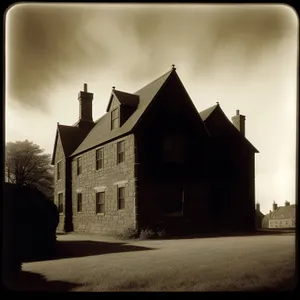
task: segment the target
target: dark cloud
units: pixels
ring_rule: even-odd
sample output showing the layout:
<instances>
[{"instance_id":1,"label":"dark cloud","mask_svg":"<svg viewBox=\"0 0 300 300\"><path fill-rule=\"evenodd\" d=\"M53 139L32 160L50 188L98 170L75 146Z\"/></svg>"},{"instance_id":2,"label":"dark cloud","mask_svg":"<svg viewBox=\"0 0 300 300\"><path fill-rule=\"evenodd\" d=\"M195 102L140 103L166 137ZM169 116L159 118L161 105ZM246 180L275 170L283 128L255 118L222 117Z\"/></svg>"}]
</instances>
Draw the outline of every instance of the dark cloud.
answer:
<instances>
[{"instance_id":1,"label":"dark cloud","mask_svg":"<svg viewBox=\"0 0 300 300\"><path fill-rule=\"evenodd\" d=\"M83 11L82 8L50 7L46 8L42 6L28 5L16 5L8 14L8 18L6 23L8 31L7 41L8 57L7 63L8 71L7 81L8 85L8 91L13 99L22 103L46 109L46 102L43 98L52 87L64 81L70 80L75 73L87 72L92 69L109 63L110 56L108 51L104 44L95 41L83 31L82 27L88 20L88 11ZM90 51L93 47L94 51Z\"/></svg>"},{"instance_id":2,"label":"dark cloud","mask_svg":"<svg viewBox=\"0 0 300 300\"><path fill-rule=\"evenodd\" d=\"M151 75L156 76L162 65L167 67L179 60L186 62L192 74L206 73L216 68L214 58L222 51L223 47L230 44L233 48L238 45L242 55L249 65L255 62L261 52L274 46L286 35L291 27L291 10L284 6L261 8L249 8L242 6L221 7L217 6L183 6L179 10L169 6L152 8L145 5L132 9L121 5L108 9L103 5L58 5L54 6L36 5L18 5L9 12L6 24L8 31L8 91L12 98L22 103L42 108L46 105L43 95L54 86L59 85L62 80L72 80L77 73L90 73L108 68L112 62L125 57L127 61L126 76L133 80L139 79ZM146 54L142 63L131 54L136 46L140 52ZM113 26L120 33L119 40L109 34ZM86 24L92 24L88 29Z\"/></svg>"},{"instance_id":3,"label":"dark cloud","mask_svg":"<svg viewBox=\"0 0 300 300\"><path fill-rule=\"evenodd\" d=\"M223 50L225 46L230 45L232 49L236 48L244 58L246 67L256 62L260 55L264 50L271 49L281 42L283 37L290 33L294 33L295 21L292 10L285 6L260 6L246 7L242 5L224 6L214 6L198 6L200 8L184 6L180 10L170 9L160 9L144 10L135 15L130 17L139 41L140 47L146 49L151 49L149 61L154 68L169 61L171 57L181 54L183 61L188 62L190 71L197 74L209 71L214 67L214 58ZM140 72L132 72L132 76L138 78L146 74L149 70L141 68Z\"/></svg>"}]
</instances>

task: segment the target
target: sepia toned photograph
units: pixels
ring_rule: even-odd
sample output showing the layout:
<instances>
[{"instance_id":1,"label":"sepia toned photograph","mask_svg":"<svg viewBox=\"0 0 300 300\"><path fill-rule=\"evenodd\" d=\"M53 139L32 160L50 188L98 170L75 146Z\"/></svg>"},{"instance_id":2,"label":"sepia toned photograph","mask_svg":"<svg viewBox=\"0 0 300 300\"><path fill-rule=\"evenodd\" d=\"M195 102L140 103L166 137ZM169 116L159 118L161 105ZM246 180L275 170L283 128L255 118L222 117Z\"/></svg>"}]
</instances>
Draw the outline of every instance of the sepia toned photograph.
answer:
<instances>
[{"instance_id":1,"label":"sepia toned photograph","mask_svg":"<svg viewBox=\"0 0 300 300\"><path fill-rule=\"evenodd\" d=\"M246 4L38 3L19 3L8 7L4 16L4 43L5 175L3 203L3 238L2 277L5 288L12 291L101 292L220 292L266 292L293 291L297 282L296 274L297 148L297 83L299 31L298 16L293 7L283 4Z\"/></svg>"}]
</instances>

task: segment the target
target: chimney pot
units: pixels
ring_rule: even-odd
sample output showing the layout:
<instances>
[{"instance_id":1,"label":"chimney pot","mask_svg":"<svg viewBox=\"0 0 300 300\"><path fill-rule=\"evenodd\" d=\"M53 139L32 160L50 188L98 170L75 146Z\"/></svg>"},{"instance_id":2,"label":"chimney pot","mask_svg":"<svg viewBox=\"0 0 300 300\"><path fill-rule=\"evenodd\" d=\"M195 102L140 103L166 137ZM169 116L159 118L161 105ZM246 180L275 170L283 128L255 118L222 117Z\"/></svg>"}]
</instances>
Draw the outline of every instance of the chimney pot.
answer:
<instances>
[{"instance_id":1,"label":"chimney pot","mask_svg":"<svg viewBox=\"0 0 300 300\"><path fill-rule=\"evenodd\" d=\"M259 211L260 211L260 204L258 203L256 203L256 210Z\"/></svg>"},{"instance_id":2,"label":"chimney pot","mask_svg":"<svg viewBox=\"0 0 300 300\"><path fill-rule=\"evenodd\" d=\"M87 84L88 83L84 83L84 92L87 92L88 91L87 87L88 89Z\"/></svg>"},{"instance_id":3,"label":"chimney pot","mask_svg":"<svg viewBox=\"0 0 300 300\"><path fill-rule=\"evenodd\" d=\"M234 115L231 119L233 124L240 132L244 137L245 135L245 116L240 114L240 111L238 110L236 110L236 115Z\"/></svg>"}]
</instances>

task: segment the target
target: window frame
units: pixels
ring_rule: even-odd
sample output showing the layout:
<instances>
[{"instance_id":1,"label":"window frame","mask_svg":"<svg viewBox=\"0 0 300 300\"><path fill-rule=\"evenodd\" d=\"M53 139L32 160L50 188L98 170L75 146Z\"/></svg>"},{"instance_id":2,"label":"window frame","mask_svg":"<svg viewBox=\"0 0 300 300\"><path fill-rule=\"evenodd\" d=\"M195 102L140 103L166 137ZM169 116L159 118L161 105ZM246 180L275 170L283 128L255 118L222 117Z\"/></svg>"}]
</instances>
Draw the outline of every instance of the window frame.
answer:
<instances>
[{"instance_id":1,"label":"window frame","mask_svg":"<svg viewBox=\"0 0 300 300\"><path fill-rule=\"evenodd\" d=\"M60 215L64 213L64 209L63 200L64 196L63 192L59 192L61 193L58 193L58 206L57 204L58 208L58 211Z\"/></svg>"},{"instance_id":2,"label":"window frame","mask_svg":"<svg viewBox=\"0 0 300 300\"><path fill-rule=\"evenodd\" d=\"M81 213L82 211L82 207L83 203L82 198L82 193L80 192L78 193L77 194L77 213Z\"/></svg>"},{"instance_id":3,"label":"window frame","mask_svg":"<svg viewBox=\"0 0 300 300\"><path fill-rule=\"evenodd\" d=\"M95 165L96 171L98 171L104 169L104 149L105 148L101 147L97 149L96 148L95 155L96 162ZM99 152L102 153L102 157L101 155L98 159L97 155ZM102 162L100 164L100 167L98 166L98 162Z\"/></svg>"},{"instance_id":4,"label":"window frame","mask_svg":"<svg viewBox=\"0 0 300 300\"><path fill-rule=\"evenodd\" d=\"M100 191L102 192L96 192L96 214L100 215L104 215L105 213L105 191ZM103 195L103 197L100 196ZM102 202L104 203L99 203ZM102 207L102 212L101 210Z\"/></svg>"},{"instance_id":5,"label":"window frame","mask_svg":"<svg viewBox=\"0 0 300 300\"><path fill-rule=\"evenodd\" d=\"M119 126L120 112L119 107L117 107L111 110L111 130L113 130L119 127L120 125ZM117 113L115 117L113 116L114 112L118 112ZM116 120L116 125L115 123Z\"/></svg>"},{"instance_id":6,"label":"window frame","mask_svg":"<svg viewBox=\"0 0 300 300\"><path fill-rule=\"evenodd\" d=\"M125 208L126 197L125 194L125 186L119 186L117 189L117 198L118 210L124 210ZM123 193L122 198L121 195L120 191L121 191L122 189Z\"/></svg>"},{"instance_id":7,"label":"window frame","mask_svg":"<svg viewBox=\"0 0 300 300\"><path fill-rule=\"evenodd\" d=\"M125 140L124 140L117 142L117 164L119 164L125 162ZM119 148L121 148L121 145L123 145L123 151Z\"/></svg>"},{"instance_id":8,"label":"window frame","mask_svg":"<svg viewBox=\"0 0 300 300\"><path fill-rule=\"evenodd\" d=\"M62 160L61 160L59 161L58 161L56 165L57 165L57 171L56 169L57 177L57 181L61 180L62 178L61 174L62 172Z\"/></svg>"},{"instance_id":9,"label":"window frame","mask_svg":"<svg viewBox=\"0 0 300 300\"><path fill-rule=\"evenodd\" d=\"M80 156L76 158L76 170L77 176L81 175L82 173L82 156ZM79 166L79 162L80 160L80 164Z\"/></svg>"}]
</instances>

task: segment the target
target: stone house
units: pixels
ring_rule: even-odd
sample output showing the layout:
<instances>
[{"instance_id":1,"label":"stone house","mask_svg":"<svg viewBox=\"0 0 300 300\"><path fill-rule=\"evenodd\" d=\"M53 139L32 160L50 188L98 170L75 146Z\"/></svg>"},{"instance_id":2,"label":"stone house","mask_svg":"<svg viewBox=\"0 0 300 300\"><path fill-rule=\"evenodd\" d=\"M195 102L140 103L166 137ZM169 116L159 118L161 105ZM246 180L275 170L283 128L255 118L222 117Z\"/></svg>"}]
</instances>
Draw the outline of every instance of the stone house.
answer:
<instances>
[{"instance_id":1,"label":"stone house","mask_svg":"<svg viewBox=\"0 0 300 300\"><path fill-rule=\"evenodd\" d=\"M250 230L255 229L255 172L254 167L256 148L245 138L245 117L237 111L231 122L226 116L218 103L199 114L176 72L176 68L172 65L172 69L134 93L120 91L113 87L105 114L97 120L93 121L92 105L93 94L87 91L87 84L78 96L79 104L79 120L71 126L57 124L57 128L52 160L55 170L55 201L60 212L59 230L107 234L111 232L120 232L129 228L139 229L159 226L175 231L182 229L191 231Z\"/></svg>"},{"instance_id":2,"label":"stone house","mask_svg":"<svg viewBox=\"0 0 300 300\"><path fill-rule=\"evenodd\" d=\"M294 204L291 205L290 202L286 201L284 206L279 206L279 208L275 202L273 204L273 211L270 210L269 214L266 214L264 218L263 217L262 226L264 228L295 228L296 226L296 205Z\"/></svg>"}]
</instances>

